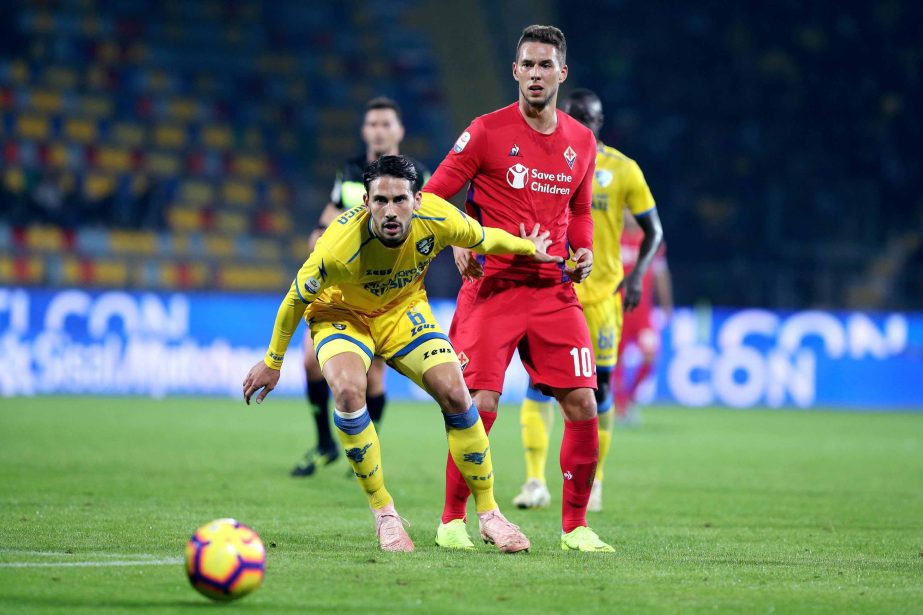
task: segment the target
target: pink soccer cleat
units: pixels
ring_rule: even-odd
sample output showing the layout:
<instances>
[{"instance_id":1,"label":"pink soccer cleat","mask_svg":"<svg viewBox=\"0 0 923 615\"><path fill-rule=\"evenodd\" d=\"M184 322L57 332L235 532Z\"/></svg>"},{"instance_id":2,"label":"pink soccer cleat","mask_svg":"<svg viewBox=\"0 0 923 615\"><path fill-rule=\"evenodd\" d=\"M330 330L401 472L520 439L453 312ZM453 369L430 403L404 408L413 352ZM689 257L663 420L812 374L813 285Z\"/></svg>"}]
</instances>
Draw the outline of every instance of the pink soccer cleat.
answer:
<instances>
[{"instance_id":1,"label":"pink soccer cleat","mask_svg":"<svg viewBox=\"0 0 923 615\"><path fill-rule=\"evenodd\" d=\"M527 537L521 532L517 526L508 521L498 509L478 514L481 538L487 543L494 544L502 553L513 553L521 551L527 551L530 547L530 543Z\"/></svg>"},{"instance_id":2,"label":"pink soccer cleat","mask_svg":"<svg viewBox=\"0 0 923 615\"><path fill-rule=\"evenodd\" d=\"M403 527L404 520L398 515L392 502L380 509L373 509L376 526L376 533L379 539L379 543L381 551L396 552L414 552L413 542Z\"/></svg>"}]
</instances>

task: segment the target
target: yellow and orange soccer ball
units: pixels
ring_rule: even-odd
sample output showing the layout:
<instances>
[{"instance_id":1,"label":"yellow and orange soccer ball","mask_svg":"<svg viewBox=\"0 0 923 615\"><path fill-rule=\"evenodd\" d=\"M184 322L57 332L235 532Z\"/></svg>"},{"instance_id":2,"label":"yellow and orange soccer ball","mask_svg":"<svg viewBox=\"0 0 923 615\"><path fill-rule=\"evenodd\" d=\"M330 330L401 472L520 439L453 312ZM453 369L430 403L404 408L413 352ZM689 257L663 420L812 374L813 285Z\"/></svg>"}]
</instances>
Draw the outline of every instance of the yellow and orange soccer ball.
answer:
<instances>
[{"instance_id":1,"label":"yellow and orange soccer ball","mask_svg":"<svg viewBox=\"0 0 923 615\"><path fill-rule=\"evenodd\" d=\"M191 584L200 593L214 600L227 601L238 599L259 588L264 580L266 557L265 548L261 539L253 530L232 518L215 520L197 529L185 548L186 571Z\"/></svg>"}]
</instances>

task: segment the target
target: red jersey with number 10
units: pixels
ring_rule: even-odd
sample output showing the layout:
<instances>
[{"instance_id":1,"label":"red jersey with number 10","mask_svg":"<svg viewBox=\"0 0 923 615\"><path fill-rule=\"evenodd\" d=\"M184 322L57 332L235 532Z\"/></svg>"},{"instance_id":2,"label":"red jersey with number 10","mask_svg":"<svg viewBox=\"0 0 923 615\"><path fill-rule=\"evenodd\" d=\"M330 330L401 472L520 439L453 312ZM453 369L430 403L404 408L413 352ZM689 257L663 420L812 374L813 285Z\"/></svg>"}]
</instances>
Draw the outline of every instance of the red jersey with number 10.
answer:
<instances>
[{"instance_id":1,"label":"red jersey with number 10","mask_svg":"<svg viewBox=\"0 0 923 615\"><path fill-rule=\"evenodd\" d=\"M483 225L502 229L518 236L521 222L529 233L536 223L551 233L548 253L568 258L568 244L572 251L584 247L592 249L592 184L596 155L596 141L591 131L562 111L557 111L557 126L551 134L542 134L527 124L518 107L518 102L491 113L476 118L461 136L423 189L448 200L470 181L466 202L467 212ZM538 265L530 257L489 255L484 262L484 277L543 283L563 280L561 265L549 263Z\"/></svg>"}]
</instances>

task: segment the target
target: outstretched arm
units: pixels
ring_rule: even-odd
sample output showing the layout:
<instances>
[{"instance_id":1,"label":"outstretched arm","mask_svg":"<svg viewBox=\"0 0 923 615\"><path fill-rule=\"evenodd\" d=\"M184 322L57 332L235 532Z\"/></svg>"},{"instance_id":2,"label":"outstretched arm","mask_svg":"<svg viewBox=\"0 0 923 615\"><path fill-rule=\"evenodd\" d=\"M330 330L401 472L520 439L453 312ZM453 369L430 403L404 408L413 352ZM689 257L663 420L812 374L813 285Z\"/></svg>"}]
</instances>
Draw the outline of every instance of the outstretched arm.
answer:
<instances>
[{"instance_id":1,"label":"outstretched arm","mask_svg":"<svg viewBox=\"0 0 923 615\"><path fill-rule=\"evenodd\" d=\"M272 336L264 359L252 367L243 381L243 393L244 399L248 405L253 394L259 392L255 403L261 403L278 382L285 353L292 337L300 322L308 305L328 286L334 282L333 277L336 270L332 262L325 267L324 251L316 249L300 269L288 292L280 304L274 324Z\"/></svg>"}]
</instances>

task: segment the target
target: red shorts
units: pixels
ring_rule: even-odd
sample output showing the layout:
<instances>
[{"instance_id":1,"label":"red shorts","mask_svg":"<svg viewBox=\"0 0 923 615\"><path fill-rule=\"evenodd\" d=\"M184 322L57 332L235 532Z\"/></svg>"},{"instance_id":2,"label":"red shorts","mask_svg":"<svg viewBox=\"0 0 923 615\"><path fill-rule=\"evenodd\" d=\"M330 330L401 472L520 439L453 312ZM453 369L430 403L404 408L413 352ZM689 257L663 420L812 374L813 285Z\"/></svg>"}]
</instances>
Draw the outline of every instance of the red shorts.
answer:
<instances>
[{"instance_id":1,"label":"red shorts","mask_svg":"<svg viewBox=\"0 0 923 615\"><path fill-rule=\"evenodd\" d=\"M521 359L534 384L543 388L596 388L595 364L590 337L583 311L570 283L541 286L527 286L519 282L486 278L473 283L463 283L449 335L463 367L465 380L469 389L502 392L505 373L514 352L518 347Z\"/></svg>"}]
</instances>

